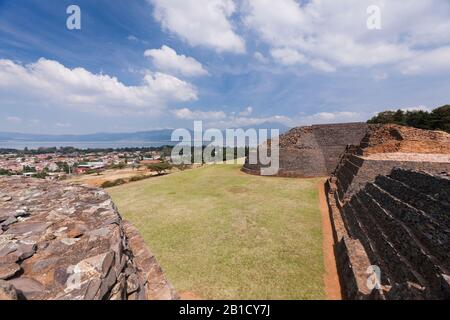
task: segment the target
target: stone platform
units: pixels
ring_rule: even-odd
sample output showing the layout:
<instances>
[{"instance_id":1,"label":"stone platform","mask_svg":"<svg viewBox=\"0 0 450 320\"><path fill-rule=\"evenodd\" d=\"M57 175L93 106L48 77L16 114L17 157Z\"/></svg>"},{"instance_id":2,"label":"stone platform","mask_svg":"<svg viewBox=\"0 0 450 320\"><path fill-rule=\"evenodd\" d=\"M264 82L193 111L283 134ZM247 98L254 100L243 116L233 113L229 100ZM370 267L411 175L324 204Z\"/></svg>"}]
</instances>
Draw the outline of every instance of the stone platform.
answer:
<instances>
[{"instance_id":1,"label":"stone platform","mask_svg":"<svg viewBox=\"0 0 450 320\"><path fill-rule=\"evenodd\" d=\"M123 221L111 199L103 190L99 189L29 178L8 177L0 179L0 299L76 299L93 300L108 299L117 300L176 299L177 295L165 277L155 258L147 248L142 238L133 226Z\"/></svg>"}]
</instances>

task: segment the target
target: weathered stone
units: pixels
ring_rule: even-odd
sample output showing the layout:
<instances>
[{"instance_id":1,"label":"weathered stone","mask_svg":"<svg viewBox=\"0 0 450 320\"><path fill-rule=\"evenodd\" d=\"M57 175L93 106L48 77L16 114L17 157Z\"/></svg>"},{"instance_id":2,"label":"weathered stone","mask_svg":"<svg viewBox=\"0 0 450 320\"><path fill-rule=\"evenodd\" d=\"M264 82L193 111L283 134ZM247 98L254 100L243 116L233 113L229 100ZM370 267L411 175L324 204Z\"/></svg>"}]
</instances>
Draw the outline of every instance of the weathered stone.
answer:
<instances>
[{"instance_id":1,"label":"weathered stone","mask_svg":"<svg viewBox=\"0 0 450 320\"><path fill-rule=\"evenodd\" d=\"M2 229L5 231L6 230L10 227L9 226L19 221L13 216L11 216L9 217L4 221L0 224Z\"/></svg>"},{"instance_id":2,"label":"weathered stone","mask_svg":"<svg viewBox=\"0 0 450 320\"><path fill-rule=\"evenodd\" d=\"M10 242L0 243L0 257L3 257L7 255L12 252L16 251L18 247L17 243L12 241Z\"/></svg>"},{"instance_id":3,"label":"weathered stone","mask_svg":"<svg viewBox=\"0 0 450 320\"><path fill-rule=\"evenodd\" d=\"M58 267L54 272L53 277L55 282L59 284L60 286L65 287L68 279L70 275L67 271L67 269L63 267Z\"/></svg>"},{"instance_id":4,"label":"weathered stone","mask_svg":"<svg viewBox=\"0 0 450 320\"><path fill-rule=\"evenodd\" d=\"M0 264L8 264L17 262L21 259L19 259L20 254L19 254L15 251L12 252L4 256L0 256Z\"/></svg>"},{"instance_id":5,"label":"weathered stone","mask_svg":"<svg viewBox=\"0 0 450 320\"><path fill-rule=\"evenodd\" d=\"M14 263L10 263L6 264L0 264L0 280L6 280L13 277L14 276L21 270L21 268L18 264Z\"/></svg>"},{"instance_id":6,"label":"weathered stone","mask_svg":"<svg viewBox=\"0 0 450 320\"><path fill-rule=\"evenodd\" d=\"M98 298L100 299L104 299L106 295L112 288L115 284L117 279L114 269L110 269L109 273L108 274L104 279L102 282L101 286L98 293Z\"/></svg>"},{"instance_id":7,"label":"weathered stone","mask_svg":"<svg viewBox=\"0 0 450 320\"><path fill-rule=\"evenodd\" d=\"M359 144L361 140L367 132L368 125L364 123L348 123L342 124L317 125L293 128L288 132L280 136L279 143L280 148L279 155L279 170L276 176L291 177L320 177L327 176L332 173L339 161L340 156L345 150L348 145L352 145ZM248 156L242 170L243 172L251 174L260 175L264 164L250 164Z\"/></svg>"},{"instance_id":8,"label":"weathered stone","mask_svg":"<svg viewBox=\"0 0 450 320\"><path fill-rule=\"evenodd\" d=\"M14 215L16 218L19 217L26 217L30 215L30 211L29 213L28 209L24 208L25 209L19 209L15 211Z\"/></svg>"},{"instance_id":9,"label":"weathered stone","mask_svg":"<svg viewBox=\"0 0 450 320\"><path fill-rule=\"evenodd\" d=\"M53 257L51 258L45 259L37 261L33 266L32 268L32 272L35 273L47 272L50 269L54 269L54 265L58 265L58 260L61 259L57 257Z\"/></svg>"},{"instance_id":10,"label":"weathered stone","mask_svg":"<svg viewBox=\"0 0 450 320\"><path fill-rule=\"evenodd\" d=\"M110 296L109 299L112 300L124 300L126 297L126 292L125 288L126 286L126 282L125 277L122 277L120 280L118 279L116 284L115 285L111 290Z\"/></svg>"},{"instance_id":11,"label":"weathered stone","mask_svg":"<svg viewBox=\"0 0 450 320\"><path fill-rule=\"evenodd\" d=\"M11 201L12 199L12 197L8 195L4 195L0 196L0 201L5 202Z\"/></svg>"},{"instance_id":12,"label":"weathered stone","mask_svg":"<svg viewBox=\"0 0 450 320\"><path fill-rule=\"evenodd\" d=\"M328 190L327 194L335 233L338 239L350 239L345 242L346 252L359 254L348 254L355 256L367 256L363 265L352 263L338 255L337 263L346 298L387 299L446 299L450 297L450 288L446 276L442 274L442 270L450 270L450 234L449 230L450 218L448 214L450 207L441 195L449 191L450 181L448 177L415 170L407 170L399 167L409 168L417 163L412 161L398 162L398 168L394 168L392 163L385 163L381 154L369 162L353 155L343 158L343 164L339 166L334 179L330 179L327 184ZM363 278L369 264L377 266L381 269L381 287L390 289L380 295L364 292ZM441 165L450 169L450 162L440 164L436 167L434 162L419 164L421 168L427 167L432 172ZM360 181L358 192L347 187L356 181ZM397 148L396 144L380 143L383 148ZM357 163L359 169L353 171L352 166Z\"/></svg>"},{"instance_id":13,"label":"weathered stone","mask_svg":"<svg viewBox=\"0 0 450 320\"><path fill-rule=\"evenodd\" d=\"M63 238L65 239L61 239L61 242L66 245L69 246L71 246L78 242L80 240L77 238Z\"/></svg>"},{"instance_id":14,"label":"weathered stone","mask_svg":"<svg viewBox=\"0 0 450 320\"><path fill-rule=\"evenodd\" d=\"M16 289L8 282L3 280L0 280L0 301L3 300L18 300L18 297Z\"/></svg>"},{"instance_id":15,"label":"weathered stone","mask_svg":"<svg viewBox=\"0 0 450 320\"><path fill-rule=\"evenodd\" d=\"M99 290L102 283L101 279L95 278L90 281L85 294L84 299L85 300L93 300Z\"/></svg>"},{"instance_id":16,"label":"weathered stone","mask_svg":"<svg viewBox=\"0 0 450 320\"><path fill-rule=\"evenodd\" d=\"M10 227L6 233L9 234L30 234L28 235L36 234L40 234L44 232L51 224L52 223L46 222L22 222L14 225Z\"/></svg>"},{"instance_id":17,"label":"weathered stone","mask_svg":"<svg viewBox=\"0 0 450 320\"><path fill-rule=\"evenodd\" d=\"M12 201L0 202L0 216L7 217L2 221L17 219L0 237L0 263L4 269L4 278L8 277L8 282L16 288L19 299L128 299L127 288L129 283L131 295L137 299L148 299L147 290L148 277L157 276L157 282L164 287L167 282L154 258L145 247L144 243L135 230L131 237L139 240L136 255L128 244L129 236L125 233L122 220L110 198L104 191L81 186L65 184L37 179L30 179L11 177L0 178L0 189L12 197ZM136 267L135 259L144 262L140 267ZM149 266L158 272L139 269ZM145 262L150 254L151 262ZM145 257L137 258L143 252ZM17 271L19 264L22 269Z\"/></svg>"},{"instance_id":18,"label":"weathered stone","mask_svg":"<svg viewBox=\"0 0 450 320\"><path fill-rule=\"evenodd\" d=\"M20 260L24 260L29 258L34 255L35 251L36 253L36 247L37 249L36 243L27 241L22 241L17 247L17 252L20 254L19 257Z\"/></svg>"},{"instance_id":19,"label":"weathered stone","mask_svg":"<svg viewBox=\"0 0 450 320\"><path fill-rule=\"evenodd\" d=\"M139 289L140 282L138 276L134 273L127 278L127 294L131 294Z\"/></svg>"},{"instance_id":20,"label":"weathered stone","mask_svg":"<svg viewBox=\"0 0 450 320\"><path fill-rule=\"evenodd\" d=\"M42 297L43 294L45 294L45 288L42 283L34 279L26 277L18 277L20 278L15 278L8 281L16 288L16 290L19 292L27 299L30 299Z\"/></svg>"}]
</instances>

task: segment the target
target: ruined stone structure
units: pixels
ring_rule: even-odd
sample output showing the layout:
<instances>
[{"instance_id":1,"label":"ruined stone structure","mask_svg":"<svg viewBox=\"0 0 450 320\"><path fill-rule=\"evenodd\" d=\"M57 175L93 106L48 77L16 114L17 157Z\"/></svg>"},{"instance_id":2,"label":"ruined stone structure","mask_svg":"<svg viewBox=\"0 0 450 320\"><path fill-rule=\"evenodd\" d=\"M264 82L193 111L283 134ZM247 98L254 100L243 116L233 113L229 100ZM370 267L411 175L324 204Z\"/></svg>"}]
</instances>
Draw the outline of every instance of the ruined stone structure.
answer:
<instances>
[{"instance_id":1,"label":"ruined stone structure","mask_svg":"<svg viewBox=\"0 0 450 320\"><path fill-rule=\"evenodd\" d=\"M0 178L0 299L129 299L133 300L156 299L173 299L178 297L164 275L155 258L148 249L136 229L128 223L123 221L108 195L100 189L65 184L36 179L35 178Z\"/></svg>"},{"instance_id":2,"label":"ruined stone structure","mask_svg":"<svg viewBox=\"0 0 450 320\"><path fill-rule=\"evenodd\" d=\"M395 169L388 176L380 175L372 182L368 183L351 197L347 202L341 203L335 188L330 184L328 189L335 233L337 263L345 296L351 299L450 299L450 202L450 180L448 176L431 175L425 172ZM381 273L381 289L372 291L367 285L367 271L370 265L379 266Z\"/></svg>"},{"instance_id":3,"label":"ruined stone structure","mask_svg":"<svg viewBox=\"0 0 450 320\"><path fill-rule=\"evenodd\" d=\"M315 125L311 126L294 128L285 134L280 136L280 169L277 176L288 177L319 177L328 176L332 173L339 161L340 157L348 145L358 145L366 133L367 129L367 125L363 123L349 123L345 124ZM241 171L251 174L260 175L261 164L249 164L248 158Z\"/></svg>"},{"instance_id":4,"label":"ruined stone structure","mask_svg":"<svg viewBox=\"0 0 450 320\"><path fill-rule=\"evenodd\" d=\"M348 146L332 176L327 182L327 194L334 231L337 264L344 296L351 299L450 299L450 178L450 135L442 132L427 131L391 125L371 127L359 146ZM381 289L372 291L367 285L367 271L370 265L379 266L381 273Z\"/></svg>"}]
</instances>

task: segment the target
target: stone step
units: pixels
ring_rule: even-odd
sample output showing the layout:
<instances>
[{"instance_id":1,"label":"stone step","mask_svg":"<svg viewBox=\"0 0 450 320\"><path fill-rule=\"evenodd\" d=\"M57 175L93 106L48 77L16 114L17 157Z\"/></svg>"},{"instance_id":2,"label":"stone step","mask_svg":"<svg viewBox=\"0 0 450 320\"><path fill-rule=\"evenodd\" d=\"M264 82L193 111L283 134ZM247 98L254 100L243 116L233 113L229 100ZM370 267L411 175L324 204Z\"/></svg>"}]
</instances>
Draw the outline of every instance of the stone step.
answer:
<instances>
[{"instance_id":1,"label":"stone step","mask_svg":"<svg viewBox=\"0 0 450 320\"><path fill-rule=\"evenodd\" d=\"M360 166L359 166L355 164L351 161L351 157L347 157L349 158L344 159L343 164L339 170L336 175L339 181L338 188L339 186L338 191L341 201L344 197L346 192L352 183L355 176L358 173Z\"/></svg>"},{"instance_id":2,"label":"stone step","mask_svg":"<svg viewBox=\"0 0 450 320\"><path fill-rule=\"evenodd\" d=\"M377 265L381 267L384 271L381 276L381 284L391 284L392 278L389 273L388 268L380 257L380 256L373 242L367 235L368 233L365 227L359 220L351 204L347 203L342 210L343 219L349 235L354 239L358 239L361 243L366 249L366 253L372 265Z\"/></svg>"},{"instance_id":3,"label":"stone step","mask_svg":"<svg viewBox=\"0 0 450 320\"><path fill-rule=\"evenodd\" d=\"M369 225L377 225L381 238L377 243L384 242L389 243L406 262L395 267L399 269L416 270L429 283L429 287L438 291L441 284L437 279L437 275L443 273L447 274L446 269L442 267L435 257L433 257L405 224L393 217L390 213L381 207L379 203L362 189L356 196L359 202L363 203L372 217L372 221ZM395 264L386 254L386 259L391 263ZM411 269L413 265L415 269Z\"/></svg>"},{"instance_id":4,"label":"stone step","mask_svg":"<svg viewBox=\"0 0 450 320\"><path fill-rule=\"evenodd\" d=\"M402 182L412 187L418 191L422 193L426 194L432 197L438 201L442 201L444 203L449 204L450 198L450 179L446 179L442 178L422 172L412 171L406 171L399 169L394 169L390 175L391 178Z\"/></svg>"},{"instance_id":5,"label":"stone step","mask_svg":"<svg viewBox=\"0 0 450 320\"><path fill-rule=\"evenodd\" d=\"M432 197L417 190L410 184L408 185L400 181L384 176L380 176L375 179L375 184L398 199L424 212L433 219L445 228L450 229L450 204L439 201Z\"/></svg>"},{"instance_id":6,"label":"stone step","mask_svg":"<svg viewBox=\"0 0 450 320\"><path fill-rule=\"evenodd\" d=\"M392 283L399 282L405 282L409 281L419 283L425 286L426 282L414 268L407 259L402 256L389 240L387 235L383 233L383 229L379 225L375 218L370 214L368 209L364 206L357 196L353 196L351 202L355 213L364 228L366 236L373 245L374 249L378 256L382 257L379 267L381 268L382 274L386 272L392 280Z\"/></svg>"},{"instance_id":7,"label":"stone step","mask_svg":"<svg viewBox=\"0 0 450 320\"><path fill-rule=\"evenodd\" d=\"M430 217L424 212L413 207L401 201L376 185L372 183L368 183L364 190L366 192L385 210L389 212L393 219L398 220L405 224L427 249L427 251L437 257L439 261L445 264L446 268L449 268L449 258L450 238L450 234L449 230L445 230L440 224Z\"/></svg>"}]
</instances>

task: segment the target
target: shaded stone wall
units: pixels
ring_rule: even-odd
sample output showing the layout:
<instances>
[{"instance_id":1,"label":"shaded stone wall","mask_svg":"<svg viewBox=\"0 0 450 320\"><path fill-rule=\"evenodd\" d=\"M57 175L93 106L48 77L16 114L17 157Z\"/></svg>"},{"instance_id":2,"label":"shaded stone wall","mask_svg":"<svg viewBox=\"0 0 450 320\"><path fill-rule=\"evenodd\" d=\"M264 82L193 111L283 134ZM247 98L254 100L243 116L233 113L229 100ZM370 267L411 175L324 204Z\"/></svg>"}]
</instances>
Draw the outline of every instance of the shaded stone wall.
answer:
<instances>
[{"instance_id":1,"label":"shaded stone wall","mask_svg":"<svg viewBox=\"0 0 450 320\"><path fill-rule=\"evenodd\" d=\"M176 294L164 275L156 260L145 245L144 241L135 228L123 221L109 196L102 190L83 186L71 185L30 178L0 178L0 299L83 299L87 300L108 299L118 300L125 299L139 300L152 299L175 299Z\"/></svg>"},{"instance_id":2,"label":"shaded stone wall","mask_svg":"<svg viewBox=\"0 0 450 320\"><path fill-rule=\"evenodd\" d=\"M348 145L355 144L359 144L366 133L367 129L367 124L361 123L348 123L346 124L316 125L305 127L301 127L295 128L280 137L280 168L278 176L293 177L310 177L327 176L332 173L339 161L340 157ZM260 165L248 164L248 158L242 170L247 173L260 175Z\"/></svg>"},{"instance_id":3,"label":"shaded stone wall","mask_svg":"<svg viewBox=\"0 0 450 320\"><path fill-rule=\"evenodd\" d=\"M342 203L336 184L330 179L327 184L327 193L334 230L337 262L345 297L352 299L450 299L450 293L450 205L449 201L450 181L448 176L396 168L388 175L380 175L354 192ZM377 265L381 271L381 289L371 291L366 284L368 276L366 272L369 265Z\"/></svg>"},{"instance_id":4,"label":"shaded stone wall","mask_svg":"<svg viewBox=\"0 0 450 320\"><path fill-rule=\"evenodd\" d=\"M422 170L433 173L450 172L450 163L438 158L434 161L421 161L420 155L415 155L408 159L406 155L400 154L396 155L395 160L388 157L384 158L373 159L349 153L344 155L335 172L334 177L340 202L348 199L357 192L369 182L373 182L378 175L387 175L391 172L393 168L399 168L413 170Z\"/></svg>"}]
</instances>

